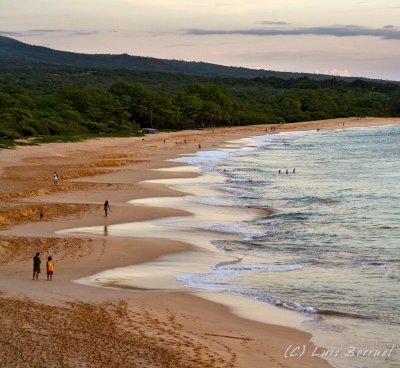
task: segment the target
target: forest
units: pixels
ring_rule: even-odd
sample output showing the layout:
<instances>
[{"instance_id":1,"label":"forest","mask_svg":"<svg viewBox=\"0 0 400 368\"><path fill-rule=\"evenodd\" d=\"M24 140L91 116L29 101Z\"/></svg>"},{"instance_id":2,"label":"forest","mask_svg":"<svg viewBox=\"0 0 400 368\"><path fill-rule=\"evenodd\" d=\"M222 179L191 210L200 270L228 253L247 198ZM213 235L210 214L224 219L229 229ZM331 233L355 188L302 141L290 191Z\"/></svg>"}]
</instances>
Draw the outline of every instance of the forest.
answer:
<instances>
[{"instance_id":1,"label":"forest","mask_svg":"<svg viewBox=\"0 0 400 368\"><path fill-rule=\"evenodd\" d=\"M14 68L7 67L0 70L0 140L7 141L30 137L48 137L108 134L124 135L139 134L142 127L151 127L161 129L196 129L208 127L301 121L356 116L372 116L381 117L400 116L400 84L395 82L369 81L358 79L349 81L336 78L317 80L306 77L283 79L275 77L232 78L205 77L168 73L122 70L48 67Z\"/></svg>"}]
</instances>

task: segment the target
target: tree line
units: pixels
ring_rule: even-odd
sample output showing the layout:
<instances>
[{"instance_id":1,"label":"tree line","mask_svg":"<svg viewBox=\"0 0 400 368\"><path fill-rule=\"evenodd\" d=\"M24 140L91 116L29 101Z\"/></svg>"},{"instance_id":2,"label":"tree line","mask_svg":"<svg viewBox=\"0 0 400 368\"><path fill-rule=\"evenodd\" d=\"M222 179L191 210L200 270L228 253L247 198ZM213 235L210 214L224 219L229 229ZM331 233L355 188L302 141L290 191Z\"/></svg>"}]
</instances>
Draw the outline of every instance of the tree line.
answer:
<instances>
[{"instance_id":1,"label":"tree line","mask_svg":"<svg viewBox=\"0 0 400 368\"><path fill-rule=\"evenodd\" d=\"M102 83L98 83L94 86L84 82L84 75L81 83L46 86L51 83L41 80L40 88L30 79L29 85L20 80L17 84L3 79L0 85L0 139L13 139L36 136L56 136L60 135L112 133L134 134L144 127L163 129L195 129L209 127L268 123L291 122L353 116L400 116L400 85L395 83L383 83L358 80L348 82L334 78L322 81L312 80L306 77L287 80L276 78L256 78L251 80L237 79L218 79L201 81L197 78L184 76L164 77L170 82L160 84L163 76L154 81L151 77L144 77L144 83L127 82L112 80L112 72L108 71L108 79L103 76ZM87 73L92 79L93 73Z\"/></svg>"}]
</instances>

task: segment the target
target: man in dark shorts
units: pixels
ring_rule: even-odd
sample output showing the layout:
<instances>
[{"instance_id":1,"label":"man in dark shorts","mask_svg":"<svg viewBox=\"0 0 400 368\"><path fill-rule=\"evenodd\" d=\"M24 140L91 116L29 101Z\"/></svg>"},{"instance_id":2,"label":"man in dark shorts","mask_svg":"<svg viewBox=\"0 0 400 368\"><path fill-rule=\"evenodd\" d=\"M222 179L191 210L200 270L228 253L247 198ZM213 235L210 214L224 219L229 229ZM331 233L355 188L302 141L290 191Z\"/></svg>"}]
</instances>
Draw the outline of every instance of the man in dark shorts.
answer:
<instances>
[{"instance_id":1,"label":"man in dark shorts","mask_svg":"<svg viewBox=\"0 0 400 368\"><path fill-rule=\"evenodd\" d=\"M40 258L40 253L38 252L33 258L33 280L35 280L35 276L37 281L38 279L38 277L41 271L40 270L41 259Z\"/></svg>"}]
</instances>

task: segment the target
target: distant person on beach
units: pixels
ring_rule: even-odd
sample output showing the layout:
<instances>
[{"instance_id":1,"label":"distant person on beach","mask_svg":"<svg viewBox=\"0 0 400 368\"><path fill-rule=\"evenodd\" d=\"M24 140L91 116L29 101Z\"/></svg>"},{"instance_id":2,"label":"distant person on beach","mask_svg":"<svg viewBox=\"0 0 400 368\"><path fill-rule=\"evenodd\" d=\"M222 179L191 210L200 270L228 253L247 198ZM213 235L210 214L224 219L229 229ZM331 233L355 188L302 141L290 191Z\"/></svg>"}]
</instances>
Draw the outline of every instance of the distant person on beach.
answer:
<instances>
[{"instance_id":1,"label":"distant person on beach","mask_svg":"<svg viewBox=\"0 0 400 368\"><path fill-rule=\"evenodd\" d=\"M288 169L286 169L286 174L288 174Z\"/></svg>"},{"instance_id":2,"label":"distant person on beach","mask_svg":"<svg viewBox=\"0 0 400 368\"><path fill-rule=\"evenodd\" d=\"M110 211L110 206L108 200L106 200L104 204L104 208L105 216L106 218L108 214L109 209Z\"/></svg>"},{"instance_id":3,"label":"distant person on beach","mask_svg":"<svg viewBox=\"0 0 400 368\"><path fill-rule=\"evenodd\" d=\"M38 252L33 258L33 280L38 280L38 277L41 271L40 270L41 259L40 258L40 253Z\"/></svg>"},{"instance_id":4,"label":"distant person on beach","mask_svg":"<svg viewBox=\"0 0 400 368\"><path fill-rule=\"evenodd\" d=\"M201 144L199 142L198 148L201 149Z\"/></svg>"},{"instance_id":5,"label":"distant person on beach","mask_svg":"<svg viewBox=\"0 0 400 368\"><path fill-rule=\"evenodd\" d=\"M293 170L293 173L295 173L295 167Z\"/></svg>"},{"instance_id":6,"label":"distant person on beach","mask_svg":"<svg viewBox=\"0 0 400 368\"><path fill-rule=\"evenodd\" d=\"M54 271L54 261L53 261L51 256L49 256L46 264L47 274L47 281L52 281L52 279Z\"/></svg>"},{"instance_id":7,"label":"distant person on beach","mask_svg":"<svg viewBox=\"0 0 400 368\"><path fill-rule=\"evenodd\" d=\"M44 216L43 210L41 207L39 215L40 220L41 222Z\"/></svg>"},{"instance_id":8,"label":"distant person on beach","mask_svg":"<svg viewBox=\"0 0 400 368\"><path fill-rule=\"evenodd\" d=\"M54 184L58 184L58 176L57 172L54 172L53 177L53 182Z\"/></svg>"},{"instance_id":9,"label":"distant person on beach","mask_svg":"<svg viewBox=\"0 0 400 368\"><path fill-rule=\"evenodd\" d=\"M279 169L278 173L281 174L281 169Z\"/></svg>"}]
</instances>

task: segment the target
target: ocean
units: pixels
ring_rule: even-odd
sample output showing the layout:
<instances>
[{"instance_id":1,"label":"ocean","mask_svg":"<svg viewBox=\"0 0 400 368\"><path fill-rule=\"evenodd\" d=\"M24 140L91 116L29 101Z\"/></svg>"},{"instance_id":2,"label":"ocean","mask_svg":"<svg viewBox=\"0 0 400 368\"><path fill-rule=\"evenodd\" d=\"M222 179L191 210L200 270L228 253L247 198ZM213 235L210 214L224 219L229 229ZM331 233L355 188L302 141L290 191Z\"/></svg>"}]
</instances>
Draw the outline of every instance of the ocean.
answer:
<instances>
[{"instance_id":1,"label":"ocean","mask_svg":"<svg viewBox=\"0 0 400 368\"><path fill-rule=\"evenodd\" d=\"M222 196L188 196L185 200L215 206L265 209L269 213L252 220L216 225L208 225L208 229L221 233L236 233L240 239L213 241L214 245L223 253L230 256L233 261L215 265L209 272L184 274L177 277L187 286L248 297L313 316L303 327L312 333L316 342L326 348L326 355L335 367L400 368L400 125L389 125L381 127L351 128L326 131L289 132L262 136L226 144L222 149L199 151L195 156L181 157L175 161L197 165L201 171L221 176L226 179L212 186L226 194Z\"/></svg>"}]
</instances>

